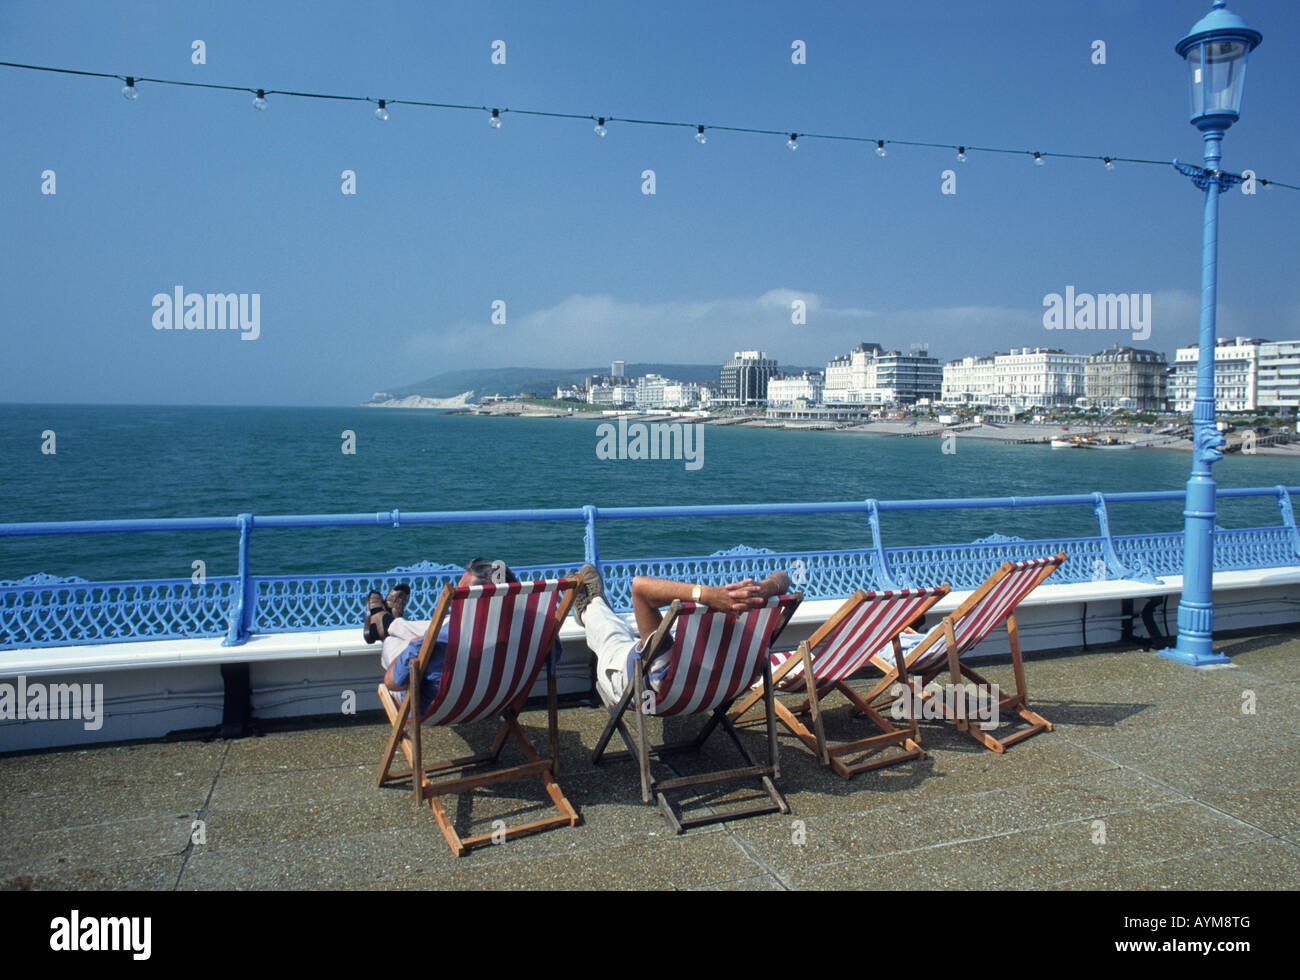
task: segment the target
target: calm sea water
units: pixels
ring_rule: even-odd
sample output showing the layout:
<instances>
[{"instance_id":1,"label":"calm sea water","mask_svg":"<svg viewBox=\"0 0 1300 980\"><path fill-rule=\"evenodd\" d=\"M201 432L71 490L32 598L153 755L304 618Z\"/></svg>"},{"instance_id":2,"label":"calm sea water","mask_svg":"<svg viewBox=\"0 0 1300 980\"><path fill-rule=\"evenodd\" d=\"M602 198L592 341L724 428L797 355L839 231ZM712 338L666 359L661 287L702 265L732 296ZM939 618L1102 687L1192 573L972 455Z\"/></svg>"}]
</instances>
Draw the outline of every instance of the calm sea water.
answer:
<instances>
[{"instance_id":1,"label":"calm sea water","mask_svg":"<svg viewBox=\"0 0 1300 980\"><path fill-rule=\"evenodd\" d=\"M691 472L679 461L600 460L595 456L597 420L535 420L457 416L419 410L48 406L0 405L0 522L191 516L514 508L989 496L1184 488L1190 455L1167 451L1083 452L958 439L956 454L943 455L939 441L853 433L705 428L703 467ZM577 521L539 523L294 531L254 531L253 566L259 572L372 572L425 560L462 563L478 554L503 557L511 563L582 560L582 527ZM40 572L89 578L188 577L195 559L205 560L208 574L228 574L236 568L236 532L0 538L0 581ZM790 518L600 522L600 550L604 557L705 554L739 544L781 549L857 547L871 542L865 514ZM887 513L882 517L886 544L967 542L996 531L1026 537L1096 533L1090 507L935 513ZM1300 462L1282 457L1230 455L1214 467L1220 487L1300 484ZM1181 528L1180 504L1115 506L1111 522L1115 533ZM1277 523L1277 506L1266 500L1221 502L1219 524L1228 527ZM43 431L55 432L56 453L41 453ZM356 454L342 453L344 429L355 433Z\"/></svg>"}]
</instances>

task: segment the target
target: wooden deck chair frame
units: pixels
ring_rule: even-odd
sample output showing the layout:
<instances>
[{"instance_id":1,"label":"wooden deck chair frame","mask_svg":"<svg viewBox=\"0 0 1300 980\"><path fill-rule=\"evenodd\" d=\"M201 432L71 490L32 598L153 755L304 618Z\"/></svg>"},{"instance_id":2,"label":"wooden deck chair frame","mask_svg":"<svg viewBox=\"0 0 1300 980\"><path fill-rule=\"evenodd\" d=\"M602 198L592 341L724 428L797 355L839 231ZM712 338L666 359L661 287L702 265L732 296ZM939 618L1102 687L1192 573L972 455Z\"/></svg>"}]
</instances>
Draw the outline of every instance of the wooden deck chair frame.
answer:
<instances>
[{"instance_id":1,"label":"wooden deck chair frame","mask_svg":"<svg viewBox=\"0 0 1300 980\"><path fill-rule=\"evenodd\" d=\"M657 629L639 653L636 668L618 703L608 709L610 718L592 754L592 763L598 765L604 759L635 758L639 766L643 803L656 802L670 827L679 836L688 828L774 812L789 813L789 806L773 782L779 775L779 751L776 734L770 663L768 648L785 627L804 596L801 591L778 597L784 608L762 651L763 696L766 708L768 757L765 764L758 763L740 739L727 713L735 698L714 708L702 729L693 739L652 748L649 743L644 711L635 709L637 733L634 740L625 726L623 716L632 704L640 706L648 702L650 671L655 652L685 607L681 600L673 600ZM685 751L698 751L715 730L719 728L726 734L747 764L743 767L659 780L651 778L649 762L652 755L663 756ZM758 778L769 802L686 818L666 794L678 788L725 783ZM605 754L605 749L616 730L629 751Z\"/></svg>"},{"instance_id":2,"label":"wooden deck chair frame","mask_svg":"<svg viewBox=\"0 0 1300 980\"><path fill-rule=\"evenodd\" d=\"M999 719L1012 711L1029 726L1002 738L995 737L941 699L921 690L918 696L925 701L934 701L944 718L985 747L1001 755L1012 745L1041 732L1054 730L1052 724L1028 707L1026 682L1015 614L1015 608L1067 559L1063 552L1046 559L1029 587L999 622L994 622L968 650L974 648L1004 622L1008 633L1016 688L1013 693L999 698L998 709ZM919 687L923 688L946 670L955 689L964 677L987 690L993 686L986 678L962 662L955 633L961 623L1021 563L1008 561L1003 563L951 613L929 631L923 639L909 651L901 668L894 666L885 668L878 659L875 663L885 671L884 675L864 697L871 704L902 679L905 687L909 674L917 674L913 665L942 638L945 645L946 659L920 673Z\"/></svg>"},{"instance_id":3,"label":"wooden deck chair frame","mask_svg":"<svg viewBox=\"0 0 1300 980\"><path fill-rule=\"evenodd\" d=\"M899 635L951 590L946 582L934 589L875 593L858 590L808 639L800 643L795 654L784 659L772 672L772 681L779 695L782 678L802 665L805 688L800 700L791 708L775 699L776 718L814 753L821 764L847 780L857 773L909 761L925 759L910 698L905 700L907 725L900 729L847 684L847 677L827 682L819 681L819 656L828 638L834 637L842 624L866 602L904 601L914 592L931 593L918 603L915 612L878 640L877 650L892 644L897 671L905 668ZM847 742L831 742L826 738L820 702L833 691L838 691L879 730L877 734ZM763 697L762 690L752 689L730 712L737 723L755 720L742 717ZM797 716L810 714L813 725L813 732ZM842 762L844 756L863 756L856 763ZM873 649L861 660L864 668L875 653Z\"/></svg>"},{"instance_id":4,"label":"wooden deck chair frame","mask_svg":"<svg viewBox=\"0 0 1300 980\"><path fill-rule=\"evenodd\" d=\"M379 686L379 697L392 727L377 774L377 786L411 779L416 806L428 800L435 820L454 855L460 858L474 848L564 826L576 826L581 819L556 782L558 771L558 724L557 691L554 672L548 662L554 641L575 597L578 581L564 578L558 582L560 594L557 610L542 639L544 654L523 686L523 695L501 711L501 725L488 752L428 764L424 762L420 719L413 717L420 700L420 687L440 629L450 610L457 585L449 581L440 595L416 665L412 666L408 688L400 706L395 706L383 682ZM559 815L464 838L457 833L439 799L445 795L471 792L481 786L539 776ZM518 715L543 666L547 671L548 756L542 757L519 725ZM511 736L517 742L528 761L521 765L435 782L429 779L431 775L496 761ZM410 769L396 772L391 771L399 747Z\"/></svg>"}]
</instances>

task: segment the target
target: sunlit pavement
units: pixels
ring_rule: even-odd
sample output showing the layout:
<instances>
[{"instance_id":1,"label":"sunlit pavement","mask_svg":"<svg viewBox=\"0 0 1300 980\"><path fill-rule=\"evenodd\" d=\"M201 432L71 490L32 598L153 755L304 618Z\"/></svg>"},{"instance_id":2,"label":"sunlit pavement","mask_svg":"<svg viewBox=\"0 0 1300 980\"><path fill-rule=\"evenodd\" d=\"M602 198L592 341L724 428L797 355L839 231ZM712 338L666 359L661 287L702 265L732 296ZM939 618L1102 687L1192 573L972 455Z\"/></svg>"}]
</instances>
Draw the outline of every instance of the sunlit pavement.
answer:
<instances>
[{"instance_id":1,"label":"sunlit pavement","mask_svg":"<svg viewBox=\"0 0 1300 980\"><path fill-rule=\"evenodd\" d=\"M452 857L426 805L417 809L408 785L377 789L374 772L388 729L379 717L261 726L261 736L231 741L191 739L0 756L0 887L47 889L700 889L870 888L1293 889L1300 886L1300 630L1224 638L1231 667L1193 669L1138 649L1062 652L1026 660L1031 706L1057 726L995 755L937 720L920 723L926 758L843 780L821 767L803 745L783 731L779 781L792 810L672 834L656 807L641 803L635 764L624 760L593 767L588 758L606 718L596 707L570 706L561 710L561 788L582 814L582 823ZM462 836L550 814L536 780L494 786L443 801ZM482 750L495 728L483 724L455 731L425 729L426 753L438 759ZM716 734L703 757L673 756L663 775L738 764L731 747ZM848 739L870 734L836 694L825 702L828 736ZM545 746L545 712L532 709L522 719L538 748ZM696 808L751 798L742 789L695 803ZM1009 688L1010 666L998 663L985 672ZM757 755L764 744L760 731L746 727L743 736ZM510 746L502 758L523 761Z\"/></svg>"}]
</instances>

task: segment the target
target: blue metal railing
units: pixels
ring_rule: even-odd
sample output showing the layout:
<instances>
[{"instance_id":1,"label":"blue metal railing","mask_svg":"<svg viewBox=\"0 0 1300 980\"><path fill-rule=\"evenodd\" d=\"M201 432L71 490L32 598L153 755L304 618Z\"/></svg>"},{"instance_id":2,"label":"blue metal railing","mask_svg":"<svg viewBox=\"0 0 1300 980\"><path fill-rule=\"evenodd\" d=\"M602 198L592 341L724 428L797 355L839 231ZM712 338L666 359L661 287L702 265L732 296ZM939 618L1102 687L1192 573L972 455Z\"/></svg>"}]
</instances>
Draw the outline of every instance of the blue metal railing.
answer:
<instances>
[{"instance_id":1,"label":"blue metal railing","mask_svg":"<svg viewBox=\"0 0 1300 980\"><path fill-rule=\"evenodd\" d=\"M1182 501L1181 490L1012 497L627 507L465 511L316 515L278 515L0 524L0 537L231 530L239 531L237 574L225 576L93 582L38 573L16 581L0 581L0 649L223 635L225 645L239 645L255 634L358 626L365 592L408 580L415 595L407 615L424 619L443 581L460 573L458 565L427 562L371 573L260 576L252 571L253 530L552 521L570 521L583 525L583 556L600 567L614 608L630 609L630 582L638 574L714 583L787 569L808 598L841 598L860 588L897 588L948 582L955 589L973 588L1003 561L1063 551L1070 557L1055 578L1061 582L1122 579L1153 582L1161 575L1182 574L1182 530L1114 536L1109 527L1109 507L1115 504ZM670 558L601 558L598 546L597 522L702 517L789 516L866 513L871 535L870 545L840 550L775 551L743 545L710 554ZM997 533L970 543L888 547L884 543L880 517L885 512L1085 506L1091 507L1099 528L1097 536L1026 539ZM1280 525L1216 530L1215 570L1266 568L1300 564L1300 539L1290 498L1300 487L1218 489L1218 498L1275 497L1281 518ZM572 564L518 565L520 575L554 577L572 570Z\"/></svg>"}]
</instances>

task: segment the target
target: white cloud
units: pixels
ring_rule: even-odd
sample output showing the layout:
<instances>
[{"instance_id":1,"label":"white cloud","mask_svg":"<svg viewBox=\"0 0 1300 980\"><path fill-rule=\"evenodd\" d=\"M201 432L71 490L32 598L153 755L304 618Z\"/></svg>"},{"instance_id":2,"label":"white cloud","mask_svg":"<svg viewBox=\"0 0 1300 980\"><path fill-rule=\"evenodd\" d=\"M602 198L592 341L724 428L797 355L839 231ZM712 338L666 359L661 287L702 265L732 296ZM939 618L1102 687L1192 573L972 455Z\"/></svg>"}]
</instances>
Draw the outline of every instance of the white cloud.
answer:
<instances>
[{"instance_id":1,"label":"white cloud","mask_svg":"<svg viewBox=\"0 0 1300 980\"><path fill-rule=\"evenodd\" d=\"M1086 354L1114 343L1133 342L1118 333L1063 333L1042 328L1042 309L973 305L878 311L855 305L837 306L815 292L778 286L757 296L647 303L620 299L609 294L574 294L549 307L524 311L513 304L507 325L460 322L414 335L407 341L407 351L437 371L455 368L515 366L570 367L601 364L616 358L634 362L722 363L740 348L763 348L785 365L815 366L863 341L903 350L922 345L942 359L1004 351L1013 346L1055 346ZM1153 293L1152 335L1145 345L1171 353L1176 347L1194 342L1199 314L1199 297L1183 290ZM1232 309L1219 308L1219 336L1249 332L1247 322ZM806 303L807 324L791 324L791 305L797 299Z\"/></svg>"}]
</instances>

